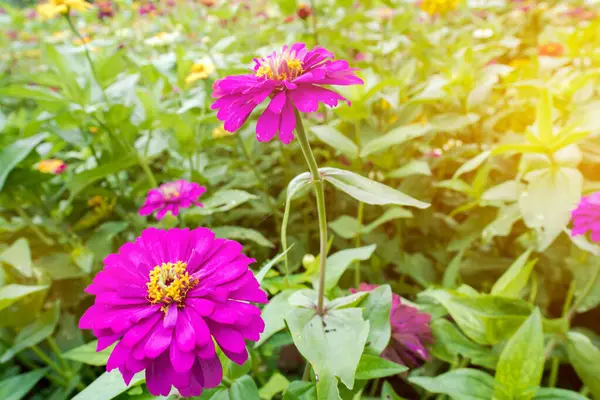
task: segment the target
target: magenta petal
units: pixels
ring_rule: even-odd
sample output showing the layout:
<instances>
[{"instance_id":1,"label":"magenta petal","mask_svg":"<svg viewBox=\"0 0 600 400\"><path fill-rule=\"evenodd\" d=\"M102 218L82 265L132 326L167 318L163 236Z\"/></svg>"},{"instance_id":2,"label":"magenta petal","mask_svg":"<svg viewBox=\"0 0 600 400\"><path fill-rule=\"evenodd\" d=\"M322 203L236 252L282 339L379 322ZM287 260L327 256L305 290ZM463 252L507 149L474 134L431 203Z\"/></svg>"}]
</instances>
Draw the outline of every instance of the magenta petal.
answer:
<instances>
[{"instance_id":1,"label":"magenta petal","mask_svg":"<svg viewBox=\"0 0 600 400\"><path fill-rule=\"evenodd\" d=\"M176 343L183 352L192 351L195 346L195 332L193 327L190 321L187 313L184 308L179 314L176 326L175 335Z\"/></svg>"},{"instance_id":2,"label":"magenta petal","mask_svg":"<svg viewBox=\"0 0 600 400\"><path fill-rule=\"evenodd\" d=\"M143 352L147 358L156 358L164 352L168 347L171 343L172 337L172 330L165 328L163 324L157 324L152 332Z\"/></svg>"},{"instance_id":3,"label":"magenta petal","mask_svg":"<svg viewBox=\"0 0 600 400\"><path fill-rule=\"evenodd\" d=\"M178 308L177 304L176 304L169 306L169 307L163 321L163 326L168 329L171 329L175 327L178 319Z\"/></svg>"},{"instance_id":4,"label":"magenta petal","mask_svg":"<svg viewBox=\"0 0 600 400\"><path fill-rule=\"evenodd\" d=\"M218 386L222 380L223 372L221 364L218 358L216 356L211 359L205 360L199 360L196 365L199 365L204 379L204 384L206 388L213 388Z\"/></svg>"},{"instance_id":5,"label":"magenta petal","mask_svg":"<svg viewBox=\"0 0 600 400\"><path fill-rule=\"evenodd\" d=\"M146 370L146 384L150 393L154 396L168 396L171 390L171 383L164 377L169 373L168 369L170 365L168 355L165 354L152 361Z\"/></svg>"},{"instance_id":6,"label":"magenta petal","mask_svg":"<svg viewBox=\"0 0 600 400\"><path fill-rule=\"evenodd\" d=\"M246 347L244 339L240 333L234 329L218 323L210 322L209 325L212 334L221 348L226 349L230 351L235 353L239 353L243 351Z\"/></svg>"},{"instance_id":7,"label":"magenta petal","mask_svg":"<svg viewBox=\"0 0 600 400\"><path fill-rule=\"evenodd\" d=\"M256 131L257 139L262 142L266 142L271 140L277 133L279 129L280 114L274 113L267 108L263 113L258 119L256 127Z\"/></svg>"},{"instance_id":8,"label":"magenta petal","mask_svg":"<svg viewBox=\"0 0 600 400\"><path fill-rule=\"evenodd\" d=\"M172 345L170 348L170 359L174 369L176 372L183 373L188 371L191 369L195 359L195 354L192 352L184 352L180 350L178 346Z\"/></svg>"},{"instance_id":9,"label":"magenta petal","mask_svg":"<svg viewBox=\"0 0 600 400\"><path fill-rule=\"evenodd\" d=\"M162 319L162 315L158 313L150 317L149 317L136 325L123 335L123 340L128 346L133 347L150 332L159 320Z\"/></svg>"}]
</instances>

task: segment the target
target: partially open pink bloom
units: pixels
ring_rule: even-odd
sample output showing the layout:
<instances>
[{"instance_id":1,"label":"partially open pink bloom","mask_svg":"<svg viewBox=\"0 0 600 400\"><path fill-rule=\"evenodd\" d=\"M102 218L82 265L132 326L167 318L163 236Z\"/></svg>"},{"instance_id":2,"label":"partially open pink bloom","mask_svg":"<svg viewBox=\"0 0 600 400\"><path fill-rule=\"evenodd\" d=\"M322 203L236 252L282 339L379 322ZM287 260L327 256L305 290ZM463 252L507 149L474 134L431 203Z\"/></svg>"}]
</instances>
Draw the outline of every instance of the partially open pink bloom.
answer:
<instances>
[{"instance_id":1,"label":"partially open pink bloom","mask_svg":"<svg viewBox=\"0 0 600 400\"><path fill-rule=\"evenodd\" d=\"M293 131L296 125L295 109L305 113L318 111L319 101L331 107L337 106L339 101L347 101L343 96L319 85L351 85L364 83L355 74L356 69L350 68L348 62L343 60L333 60L334 54L321 47L309 50L300 42L289 47L285 45L280 53L275 52L263 58L255 59L254 72L249 74L230 76L214 82L212 97L217 99L210 108L219 110L216 117L224 123L224 129L232 133L244 124L254 109L266 99L270 98L269 104L257 121L256 132L258 141L268 141L278 134L281 141L288 145L294 138Z\"/></svg>"},{"instance_id":2,"label":"partially open pink bloom","mask_svg":"<svg viewBox=\"0 0 600 400\"><path fill-rule=\"evenodd\" d=\"M390 317L391 331L391 337L388 345L381 354L382 357L394 362L411 367L417 367L423 361L427 360L428 354L425 345L433 342L433 338L430 326L431 317L429 314L420 312L414 307L402 303L400 296L393 293ZM353 293L360 291L370 291L378 287L377 285L361 283L358 289L349 289Z\"/></svg>"},{"instance_id":3,"label":"partially open pink bloom","mask_svg":"<svg viewBox=\"0 0 600 400\"><path fill-rule=\"evenodd\" d=\"M148 227L135 242L124 243L117 254L111 254L104 261L105 265L85 291L95 296L95 302L84 314L79 323L80 329L91 329L98 340L97 352L117 342L107 362L107 370L119 369L127 385L135 373L145 370L146 382L149 392L155 396L167 396L174 385L183 396L198 396L206 388L217 387L222 379L222 367L215 350L214 340L227 357L237 364L243 364L248 358L245 340L257 341L265 326L260 314L260 309L248 302L267 303L267 295L262 291L249 266L254 260L242 254L242 245L235 241L216 239L213 232L206 228L161 230Z\"/></svg>"},{"instance_id":4,"label":"partially open pink bloom","mask_svg":"<svg viewBox=\"0 0 600 400\"><path fill-rule=\"evenodd\" d=\"M572 213L573 228L571 232L573 236L584 235L588 232L591 232L591 239L595 242L600 242L600 192L597 192L582 198L578 206Z\"/></svg>"},{"instance_id":5,"label":"partially open pink bloom","mask_svg":"<svg viewBox=\"0 0 600 400\"><path fill-rule=\"evenodd\" d=\"M175 216L179 215L180 208L188 208L193 204L202 207L202 204L196 201L200 196L205 193L206 188L195 183L184 180L173 181L161 185L157 188L151 189L148 193L145 202L139 210L139 214L143 216L151 214L157 210L156 217L158 220L162 219L169 210Z\"/></svg>"}]
</instances>

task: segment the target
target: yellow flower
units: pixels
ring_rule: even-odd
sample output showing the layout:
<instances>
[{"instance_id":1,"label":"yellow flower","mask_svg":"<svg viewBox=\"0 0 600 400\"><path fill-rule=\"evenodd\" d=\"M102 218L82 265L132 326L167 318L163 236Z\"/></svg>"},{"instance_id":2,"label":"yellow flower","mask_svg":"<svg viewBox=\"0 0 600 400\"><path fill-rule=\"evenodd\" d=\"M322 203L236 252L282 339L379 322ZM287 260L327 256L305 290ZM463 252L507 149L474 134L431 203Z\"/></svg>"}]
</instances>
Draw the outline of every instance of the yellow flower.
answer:
<instances>
[{"instance_id":1,"label":"yellow flower","mask_svg":"<svg viewBox=\"0 0 600 400\"><path fill-rule=\"evenodd\" d=\"M83 38L83 42L82 40L78 38L74 40L73 39L73 44L80 46L84 44L90 43L93 40L88 36L87 36Z\"/></svg>"},{"instance_id":2,"label":"yellow flower","mask_svg":"<svg viewBox=\"0 0 600 400\"><path fill-rule=\"evenodd\" d=\"M42 19L49 19L53 18L58 15L68 15L70 10L83 11L90 9L92 5L83 0L48 0L48 1L37 6L37 11Z\"/></svg>"},{"instance_id":3,"label":"yellow flower","mask_svg":"<svg viewBox=\"0 0 600 400\"><path fill-rule=\"evenodd\" d=\"M230 136L234 134L234 133L226 131L224 128L224 125L220 125L220 126L214 128L212 132L212 137L215 139L219 139L221 138Z\"/></svg>"},{"instance_id":4,"label":"yellow flower","mask_svg":"<svg viewBox=\"0 0 600 400\"><path fill-rule=\"evenodd\" d=\"M428 13L430 16L437 15L442 15L454 10L458 7L459 0L422 0L421 5L421 9Z\"/></svg>"},{"instance_id":5,"label":"yellow flower","mask_svg":"<svg viewBox=\"0 0 600 400\"><path fill-rule=\"evenodd\" d=\"M209 75L213 72L215 68L212 64L206 64L199 62L194 63L189 74L185 77L185 83L188 84L192 83L198 80L203 80L207 79Z\"/></svg>"},{"instance_id":6,"label":"yellow flower","mask_svg":"<svg viewBox=\"0 0 600 400\"><path fill-rule=\"evenodd\" d=\"M58 159L47 159L41 161L36 168L39 172L50 174L54 174L56 175L61 173L65 170L66 164L62 160Z\"/></svg>"},{"instance_id":7,"label":"yellow flower","mask_svg":"<svg viewBox=\"0 0 600 400\"><path fill-rule=\"evenodd\" d=\"M510 61L508 64L510 66L517 69L518 68L526 66L530 63L529 59L525 58L518 58Z\"/></svg>"},{"instance_id":8,"label":"yellow flower","mask_svg":"<svg viewBox=\"0 0 600 400\"><path fill-rule=\"evenodd\" d=\"M98 128L94 126L90 127L89 130L90 134L96 134L98 132Z\"/></svg>"}]
</instances>

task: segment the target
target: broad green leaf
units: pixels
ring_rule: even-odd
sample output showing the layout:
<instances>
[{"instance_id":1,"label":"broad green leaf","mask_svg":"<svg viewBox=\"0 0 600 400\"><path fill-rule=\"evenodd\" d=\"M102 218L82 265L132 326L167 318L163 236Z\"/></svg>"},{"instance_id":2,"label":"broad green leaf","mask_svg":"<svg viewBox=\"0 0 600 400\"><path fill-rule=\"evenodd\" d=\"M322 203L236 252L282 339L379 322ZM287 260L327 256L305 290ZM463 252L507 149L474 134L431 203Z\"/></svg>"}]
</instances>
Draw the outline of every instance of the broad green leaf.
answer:
<instances>
[{"instance_id":1,"label":"broad green leaf","mask_svg":"<svg viewBox=\"0 0 600 400\"><path fill-rule=\"evenodd\" d=\"M363 226L359 222L357 219L346 215L343 215L335 220L329 223L329 227L332 229L335 234L345 239L350 239L362 233Z\"/></svg>"},{"instance_id":2,"label":"broad green leaf","mask_svg":"<svg viewBox=\"0 0 600 400\"><path fill-rule=\"evenodd\" d=\"M20 238L14 242L11 246L3 251L0 255L0 260L14 267L22 275L26 277L33 277L31 254L28 241L24 238Z\"/></svg>"},{"instance_id":3,"label":"broad green leaf","mask_svg":"<svg viewBox=\"0 0 600 400\"><path fill-rule=\"evenodd\" d=\"M508 341L502 351L496 368L494 398L500 400L511 400L516 398L526 400L532 398L541 382L544 366L544 335L542 325L542 318L538 308L536 308L531 315Z\"/></svg>"},{"instance_id":4,"label":"broad green leaf","mask_svg":"<svg viewBox=\"0 0 600 400\"><path fill-rule=\"evenodd\" d=\"M571 212L576 206L580 200L583 181L582 174L576 169L563 167L558 169L550 168L538 170L529 173L524 177L529 181L526 190L521 192L519 198L519 204L523 219L528 227L536 230L539 236L538 245L539 252L545 250L564 229L571 219Z\"/></svg>"},{"instance_id":5,"label":"broad green leaf","mask_svg":"<svg viewBox=\"0 0 600 400\"><path fill-rule=\"evenodd\" d=\"M273 335L279 331L285 328L285 317L294 309L289 303L290 296L296 292L296 291L289 289L281 292L272 298L270 300L265 306L262 311L262 317L265 323L265 328L258 341L255 345L256 348L262 344Z\"/></svg>"},{"instance_id":6,"label":"broad green leaf","mask_svg":"<svg viewBox=\"0 0 600 400\"><path fill-rule=\"evenodd\" d=\"M246 228L233 226L219 226L213 230L216 236L222 238L232 239L242 241L248 240L253 242L259 245L264 247L273 248L274 244L265 237L259 232L253 229Z\"/></svg>"},{"instance_id":7,"label":"broad green leaf","mask_svg":"<svg viewBox=\"0 0 600 400\"><path fill-rule=\"evenodd\" d=\"M9 174L14 168L18 164L27 157L28 154L43 140L47 137L47 134L40 134L23 139L17 140L6 147L0 152L0 190L1 192Z\"/></svg>"},{"instance_id":8,"label":"broad green leaf","mask_svg":"<svg viewBox=\"0 0 600 400\"><path fill-rule=\"evenodd\" d=\"M453 176L453 180L461 176L461 175L472 171L479 167L481 164L487 160L491 153L491 151L484 151L466 162L457 169Z\"/></svg>"},{"instance_id":9,"label":"broad green leaf","mask_svg":"<svg viewBox=\"0 0 600 400\"><path fill-rule=\"evenodd\" d=\"M326 263L326 272L327 270L325 285L325 290L328 291L334 288L348 267L354 262L359 260L364 261L369 259L375 250L376 245L373 245L352 249L341 250L328 257Z\"/></svg>"},{"instance_id":10,"label":"broad green leaf","mask_svg":"<svg viewBox=\"0 0 600 400\"><path fill-rule=\"evenodd\" d=\"M533 400L589 400L588 398L576 392L562 389L552 388L539 388L534 395Z\"/></svg>"},{"instance_id":11,"label":"broad green leaf","mask_svg":"<svg viewBox=\"0 0 600 400\"><path fill-rule=\"evenodd\" d=\"M145 372L143 371L134 375L129 385L126 385L120 372L116 369L110 372L106 372L101 375L73 398L72 400L110 400L134 386L145 380Z\"/></svg>"},{"instance_id":12,"label":"broad green leaf","mask_svg":"<svg viewBox=\"0 0 600 400\"><path fill-rule=\"evenodd\" d=\"M540 97L537 104L536 125L538 135L541 142L547 145L552 144L553 139L553 119L552 114L553 108L551 92L546 88L540 89Z\"/></svg>"},{"instance_id":13,"label":"broad green leaf","mask_svg":"<svg viewBox=\"0 0 600 400\"><path fill-rule=\"evenodd\" d=\"M379 205L392 204L417 207L418 208L428 208L430 205L413 198L397 190L349 171L342 170L328 167L319 170L324 180L330 182L337 188L343 191L359 201L369 204L375 204Z\"/></svg>"},{"instance_id":14,"label":"broad green leaf","mask_svg":"<svg viewBox=\"0 0 600 400\"><path fill-rule=\"evenodd\" d=\"M366 157L370 155L384 150L388 150L391 146L398 145L413 139L423 136L431 131L431 125L413 124L399 127L394 129L383 136L370 141L362 149L360 153L360 157Z\"/></svg>"},{"instance_id":15,"label":"broad green leaf","mask_svg":"<svg viewBox=\"0 0 600 400\"><path fill-rule=\"evenodd\" d=\"M63 354L63 358L95 366L104 366L107 362L110 354L116 345L116 343L99 352L96 351L98 341L93 341L74 348Z\"/></svg>"},{"instance_id":16,"label":"broad green leaf","mask_svg":"<svg viewBox=\"0 0 600 400\"><path fill-rule=\"evenodd\" d=\"M518 190L519 187L517 181L513 180L509 180L491 188L484 192L481 197L481 200L492 201L508 201L512 202L517 200Z\"/></svg>"},{"instance_id":17,"label":"broad green leaf","mask_svg":"<svg viewBox=\"0 0 600 400\"><path fill-rule=\"evenodd\" d=\"M464 368L453 370L437 376L433 378L429 377L410 377L408 381L422 387L429 392L449 395L454 400L488 400L492 399L494 391L494 378L482 371Z\"/></svg>"},{"instance_id":18,"label":"broad green leaf","mask_svg":"<svg viewBox=\"0 0 600 400\"><path fill-rule=\"evenodd\" d=\"M7 97L11 97L23 99L28 99L35 100L41 102L53 102L62 101L61 97L47 88L41 87L26 86L21 84L22 85L17 85L7 86L0 89L0 96Z\"/></svg>"},{"instance_id":19,"label":"broad green leaf","mask_svg":"<svg viewBox=\"0 0 600 400\"><path fill-rule=\"evenodd\" d=\"M589 389L592 394L596 397L600 397L600 367L600 349L593 344L587 336L577 332L568 332L568 339L566 347L569 361L583 382Z\"/></svg>"},{"instance_id":20,"label":"broad green leaf","mask_svg":"<svg viewBox=\"0 0 600 400\"><path fill-rule=\"evenodd\" d=\"M389 284L384 284L368 292L368 296L365 298L360 306L363 310L364 319L369 322L370 328L367 340L368 346L376 354L380 354L388 344L390 339L391 333L390 317L392 298L392 292Z\"/></svg>"},{"instance_id":21,"label":"broad green leaf","mask_svg":"<svg viewBox=\"0 0 600 400\"><path fill-rule=\"evenodd\" d=\"M475 123L479 120L479 114L471 113L464 115L456 113L447 113L445 114L439 114L434 117L431 121L431 123L437 131L442 132L453 132L461 130Z\"/></svg>"},{"instance_id":22,"label":"broad green leaf","mask_svg":"<svg viewBox=\"0 0 600 400\"><path fill-rule=\"evenodd\" d=\"M349 295L337 298L327 303L327 310L348 308L357 306L368 294L367 292L358 292Z\"/></svg>"},{"instance_id":23,"label":"broad green leaf","mask_svg":"<svg viewBox=\"0 0 600 400\"><path fill-rule=\"evenodd\" d=\"M381 399L382 400L405 400L405 399L396 394L390 383L387 381L385 381L382 388Z\"/></svg>"},{"instance_id":24,"label":"broad green leaf","mask_svg":"<svg viewBox=\"0 0 600 400\"><path fill-rule=\"evenodd\" d=\"M317 388L319 399L339 399L336 377L339 377L343 384L351 390L354 385L355 373L366 342L369 331L369 322L363 320L361 308L349 308L330 310L322 317L316 314L315 310L311 308L296 308L286 318L294 343L300 352L311 364L318 379Z\"/></svg>"},{"instance_id":25,"label":"broad green leaf","mask_svg":"<svg viewBox=\"0 0 600 400\"><path fill-rule=\"evenodd\" d=\"M4 400L19 400L24 399L27 394L43 377L48 372L48 368L40 368L30 372L10 377L0 381L0 398Z\"/></svg>"},{"instance_id":26,"label":"broad green leaf","mask_svg":"<svg viewBox=\"0 0 600 400\"><path fill-rule=\"evenodd\" d=\"M107 255L113 251L113 241L114 237L125 230L129 225L129 223L125 221L110 221L104 223L95 229L93 233L89 238L86 244L97 260L103 260Z\"/></svg>"},{"instance_id":27,"label":"broad green leaf","mask_svg":"<svg viewBox=\"0 0 600 400\"><path fill-rule=\"evenodd\" d=\"M489 243L494 237L499 236L503 237L507 236L511 233L513 225L519 220L521 219L521 216L518 204L514 203L514 204L500 208L496 218L493 222L486 226L482 233L482 238L484 241Z\"/></svg>"},{"instance_id":28,"label":"broad green leaf","mask_svg":"<svg viewBox=\"0 0 600 400\"><path fill-rule=\"evenodd\" d=\"M98 181L103 179L110 175L118 173L129 168L137 163L137 158L131 154L120 159L105 163L95 168L81 172L73 176L73 179L67 184L70 191L70 200L74 199L82 190Z\"/></svg>"},{"instance_id":29,"label":"broad green leaf","mask_svg":"<svg viewBox=\"0 0 600 400\"><path fill-rule=\"evenodd\" d=\"M271 268L284 258L287 253L291 248L291 247L279 254L261 267L258 273L256 273L256 278L260 285L262 281L266 275L271 269Z\"/></svg>"},{"instance_id":30,"label":"broad green leaf","mask_svg":"<svg viewBox=\"0 0 600 400\"><path fill-rule=\"evenodd\" d=\"M22 298L31 294L47 289L48 287L44 285L27 285L11 284L6 286L0 287L0 311L8 307Z\"/></svg>"},{"instance_id":31,"label":"broad green leaf","mask_svg":"<svg viewBox=\"0 0 600 400\"><path fill-rule=\"evenodd\" d=\"M222 190L215 193L210 197L202 202L204 207L197 207L187 212L191 215L193 214L204 215L211 215L215 213L228 211L250 200L257 199L257 196L254 195L242 190L233 189L229 190Z\"/></svg>"},{"instance_id":32,"label":"broad green leaf","mask_svg":"<svg viewBox=\"0 0 600 400\"><path fill-rule=\"evenodd\" d=\"M51 309L45 312L41 315L31 324L24 327L16 336L12 347L7 350L0 358L0 363L8 361L15 355L25 349L38 344L52 334L57 325L60 314L60 306L59 302L56 302Z\"/></svg>"},{"instance_id":33,"label":"broad green leaf","mask_svg":"<svg viewBox=\"0 0 600 400\"><path fill-rule=\"evenodd\" d=\"M466 250L466 247L463 247L452 259L446 268L444 272L442 283L443 287L448 288L455 288L458 284L460 276L460 270L464 254Z\"/></svg>"},{"instance_id":34,"label":"broad green leaf","mask_svg":"<svg viewBox=\"0 0 600 400\"><path fill-rule=\"evenodd\" d=\"M367 354L363 354L359 362L356 372L355 378L359 380L365 380L381 378L399 374L409 369L406 366L390 361L380 357Z\"/></svg>"},{"instance_id":35,"label":"broad green leaf","mask_svg":"<svg viewBox=\"0 0 600 400\"><path fill-rule=\"evenodd\" d=\"M429 164L427 162L419 160L412 160L406 165L390 172L386 174L388 178L403 178L409 176L416 175L420 175L431 176L432 174Z\"/></svg>"},{"instance_id":36,"label":"broad green leaf","mask_svg":"<svg viewBox=\"0 0 600 400\"><path fill-rule=\"evenodd\" d=\"M491 294L500 296L518 298L521 292L527 283L530 275L537 260L527 261L533 249L529 249L520 256L515 261L501 277L496 281L491 290Z\"/></svg>"},{"instance_id":37,"label":"broad green leaf","mask_svg":"<svg viewBox=\"0 0 600 400\"><path fill-rule=\"evenodd\" d=\"M395 207L386 210L382 215L372 222L365 226L362 230L362 234L367 234L371 232L377 228L381 225L387 222L397 219L412 218L413 214L408 210L399 207Z\"/></svg>"},{"instance_id":38,"label":"broad green leaf","mask_svg":"<svg viewBox=\"0 0 600 400\"><path fill-rule=\"evenodd\" d=\"M257 387L253 379L249 375L245 375L235 380L230 389L230 400L259 400L259 392Z\"/></svg>"},{"instance_id":39,"label":"broad green leaf","mask_svg":"<svg viewBox=\"0 0 600 400\"><path fill-rule=\"evenodd\" d=\"M312 382L300 381L294 381L289 384L287 389L284 393L283 400L317 400L317 393L316 386Z\"/></svg>"},{"instance_id":40,"label":"broad green leaf","mask_svg":"<svg viewBox=\"0 0 600 400\"><path fill-rule=\"evenodd\" d=\"M263 386L259 390L259 395L260 399L265 400L270 400L278 394L283 392L287 389L290 384L289 380L283 375L277 372L275 372Z\"/></svg>"},{"instance_id":41,"label":"broad green leaf","mask_svg":"<svg viewBox=\"0 0 600 400\"><path fill-rule=\"evenodd\" d=\"M322 141L352 159L357 158L359 151L358 146L351 140L333 127L327 125L311 126L311 131Z\"/></svg>"},{"instance_id":42,"label":"broad green leaf","mask_svg":"<svg viewBox=\"0 0 600 400\"><path fill-rule=\"evenodd\" d=\"M441 359L449 363L454 363L459 355L467 358L474 364L494 370L498 360L498 355L493 353L491 349L473 342L463 335L457 327L449 321L443 318L439 318L431 322L431 328L435 340L431 348L432 354Z\"/></svg>"}]
</instances>

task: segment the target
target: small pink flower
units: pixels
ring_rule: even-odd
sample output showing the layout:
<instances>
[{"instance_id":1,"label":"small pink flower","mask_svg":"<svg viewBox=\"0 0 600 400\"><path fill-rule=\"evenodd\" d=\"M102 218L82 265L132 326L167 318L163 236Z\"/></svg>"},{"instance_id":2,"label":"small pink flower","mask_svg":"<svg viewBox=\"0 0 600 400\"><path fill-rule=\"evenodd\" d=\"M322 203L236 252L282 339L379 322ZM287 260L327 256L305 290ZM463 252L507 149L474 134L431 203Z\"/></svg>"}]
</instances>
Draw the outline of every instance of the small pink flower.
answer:
<instances>
[{"instance_id":1,"label":"small pink flower","mask_svg":"<svg viewBox=\"0 0 600 400\"><path fill-rule=\"evenodd\" d=\"M149 215L158 210L156 214L156 219L161 220L169 210L175 216L179 215L180 208L188 208L193 204L202 207L202 204L196 201L200 196L205 193L206 188L195 183L184 180L173 181L161 185L157 188L151 189L148 193L145 202L139 210L139 214L143 216Z\"/></svg>"},{"instance_id":2,"label":"small pink flower","mask_svg":"<svg viewBox=\"0 0 600 400\"><path fill-rule=\"evenodd\" d=\"M242 366L248 358L245 340L258 341L265 326L260 314L260 309L249 302L267 303L267 295L261 289L249 266L254 260L245 256L238 242L217 238L208 228L160 230L148 227L135 242L124 243L117 254L110 254L104 261L105 266L94 278L86 292L95 296L94 304L86 311L79 322L79 329L90 329L98 339L97 351L101 351L118 341L106 364L107 371L118 369L127 385L136 373L145 370L146 383L150 393L155 396L168 396L174 385L183 397L200 395L204 388L216 388L222 380L223 369L215 348L216 343L227 358Z\"/></svg>"},{"instance_id":3,"label":"small pink flower","mask_svg":"<svg viewBox=\"0 0 600 400\"><path fill-rule=\"evenodd\" d=\"M591 237L592 241L600 243L600 192L596 192L588 196L582 198L578 206L572 213L573 228L571 232L572 236L584 235L588 232L591 232Z\"/></svg>"},{"instance_id":4,"label":"small pink flower","mask_svg":"<svg viewBox=\"0 0 600 400\"><path fill-rule=\"evenodd\" d=\"M347 101L343 96L319 85L351 85L364 83L355 74L356 69L350 68L348 62L343 60L333 60L334 54L321 47L309 50L300 42L289 47L285 45L280 53L275 52L265 57L254 60L255 64L252 73L227 77L214 82L212 97L217 99L210 108L218 110L217 118L224 122L225 131L233 132L239 129L246 121L254 109L269 97L269 105L258 119L256 129L257 139L264 142L268 141L278 134L281 141L288 145L294 138L293 131L296 126L295 110L306 113L318 111L319 101L331 107L337 106L339 101Z\"/></svg>"},{"instance_id":5,"label":"small pink flower","mask_svg":"<svg viewBox=\"0 0 600 400\"><path fill-rule=\"evenodd\" d=\"M391 337L389 343L380 356L394 362L411 367L416 367L428 358L428 354L424 344L433 344L433 338L430 327L431 315L419 311L414 307L408 305L402 304L401 298L396 294L392 293L392 302L390 315L391 333ZM378 285L361 283L358 289L350 289L351 294L361 291L370 291L378 287Z\"/></svg>"}]
</instances>

